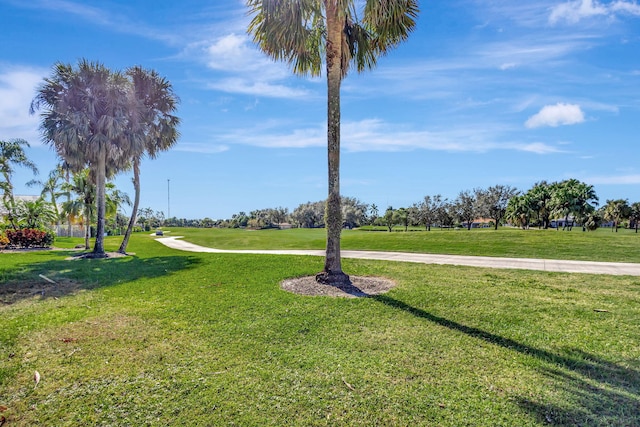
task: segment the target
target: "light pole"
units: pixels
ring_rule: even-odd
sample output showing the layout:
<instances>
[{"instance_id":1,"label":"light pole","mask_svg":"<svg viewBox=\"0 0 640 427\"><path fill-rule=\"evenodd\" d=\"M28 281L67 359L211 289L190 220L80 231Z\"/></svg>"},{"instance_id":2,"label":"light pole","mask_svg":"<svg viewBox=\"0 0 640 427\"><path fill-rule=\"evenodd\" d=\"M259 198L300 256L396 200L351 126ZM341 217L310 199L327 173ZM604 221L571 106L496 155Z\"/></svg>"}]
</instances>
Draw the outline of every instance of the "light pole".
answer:
<instances>
[{"instance_id":1,"label":"light pole","mask_svg":"<svg viewBox=\"0 0 640 427\"><path fill-rule=\"evenodd\" d=\"M170 214L170 179L167 179L167 186L168 194L167 199L168 205L167 220L171 217Z\"/></svg>"}]
</instances>

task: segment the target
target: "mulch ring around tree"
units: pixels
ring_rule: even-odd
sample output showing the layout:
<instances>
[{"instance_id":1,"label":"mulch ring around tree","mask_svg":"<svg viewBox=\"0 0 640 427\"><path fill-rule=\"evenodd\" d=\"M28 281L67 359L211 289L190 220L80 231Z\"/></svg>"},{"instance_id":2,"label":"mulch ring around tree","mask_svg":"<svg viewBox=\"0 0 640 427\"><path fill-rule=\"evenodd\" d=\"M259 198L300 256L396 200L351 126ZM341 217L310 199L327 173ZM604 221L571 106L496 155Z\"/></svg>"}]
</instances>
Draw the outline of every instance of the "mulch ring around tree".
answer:
<instances>
[{"instance_id":1,"label":"mulch ring around tree","mask_svg":"<svg viewBox=\"0 0 640 427\"><path fill-rule=\"evenodd\" d=\"M305 276L297 278L287 279L281 282L281 288L286 291L301 295L310 296L324 296L354 298L359 298L382 294L387 292L396 286L395 282L389 279L378 277L350 276L351 285L339 286L334 286L322 284L317 282L315 276Z\"/></svg>"}]
</instances>

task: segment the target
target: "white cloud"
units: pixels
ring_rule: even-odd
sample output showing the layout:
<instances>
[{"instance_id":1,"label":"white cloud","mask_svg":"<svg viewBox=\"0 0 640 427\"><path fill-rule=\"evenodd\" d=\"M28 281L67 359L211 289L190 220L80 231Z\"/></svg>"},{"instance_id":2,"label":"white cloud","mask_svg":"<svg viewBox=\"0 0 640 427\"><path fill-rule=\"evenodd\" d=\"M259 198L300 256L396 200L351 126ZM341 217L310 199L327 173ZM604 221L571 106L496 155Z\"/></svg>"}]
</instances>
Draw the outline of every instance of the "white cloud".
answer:
<instances>
[{"instance_id":1,"label":"white cloud","mask_svg":"<svg viewBox=\"0 0 640 427\"><path fill-rule=\"evenodd\" d=\"M618 0L608 4L603 3L597 0L576 0L560 4L552 8L549 17L549 23L555 24L561 21L565 21L571 24L574 24L584 19L598 16L613 17L620 13L624 13L633 15L640 16L640 5L632 1Z\"/></svg>"},{"instance_id":2,"label":"white cloud","mask_svg":"<svg viewBox=\"0 0 640 427\"><path fill-rule=\"evenodd\" d=\"M234 78L221 79L208 84L207 88L224 92L278 98L298 98L307 96L309 94L307 90L293 88L279 84L274 84L268 81L256 81L245 78L240 77Z\"/></svg>"},{"instance_id":3,"label":"white cloud","mask_svg":"<svg viewBox=\"0 0 640 427\"><path fill-rule=\"evenodd\" d=\"M208 154L216 154L224 152L229 150L229 147L226 145L219 145L203 143L194 143L180 142L172 149L176 151L197 153Z\"/></svg>"},{"instance_id":4,"label":"white cloud","mask_svg":"<svg viewBox=\"0 0 640 427\"><path fill-rule=\"evenodd\" d=\"M0 68L0 138L5 139L20 138L28 140L33 145L37 145L39 140L38 124L39 116L29 114L30 104L35 95L36 87L41 83L46 72L29 68L12 67L14 68Z\"/></svg>"},{"instance_id":5,"label":"white cloud","mask_svg":"<svg viewBox=\"0 0 640 427\"><path fill-rule=\"evenodd\" d=\"M544 107L536 114L532 116L524 123L527 128L534 128L546 126L555 127L562 125L571 125L581 123L585 121L584 113L582 111L579 105L571 104L559 103L555 105L548 105Z\"/></svg>"},{"instance_id":6,"label":"white cloud","mask_svg":"<svg viewBox=\"0 0 640 427\"><path fill-rule=\"evenodd\" d=\"M546 154L564 152L555 147L542 143L499 143L501 131L484 126L475 126L461 127L447 131L413 130L377 119L366 119L358 121L347 121L342 123L341 136L342 150L350 152L386 152L420 150L455 152L472 152L479 153L497 150L507 150ZM326 124L284 132L279 130L280 124L269 124L259 128L239 130L220 137L230 144L242 144L270 148L293 148L326 147L327 139Z\"/></svg>"}]
</instances>

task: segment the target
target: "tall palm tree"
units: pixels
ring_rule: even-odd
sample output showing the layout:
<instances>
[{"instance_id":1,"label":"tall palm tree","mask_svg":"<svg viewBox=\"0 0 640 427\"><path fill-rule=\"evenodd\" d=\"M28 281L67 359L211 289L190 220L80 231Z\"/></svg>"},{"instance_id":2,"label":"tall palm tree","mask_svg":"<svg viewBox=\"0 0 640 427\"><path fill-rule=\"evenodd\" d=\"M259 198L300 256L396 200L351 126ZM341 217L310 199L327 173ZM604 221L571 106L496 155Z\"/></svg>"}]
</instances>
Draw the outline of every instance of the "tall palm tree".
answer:
<instances>
[{"instance_id":1,"label":"tall palm tree","mask_svg":"<svg viewBox=\"0 0 640 427\"><path fill-rule=\"evenodd\" d=\"M292 65L294 74L320 76L323 59L326 67L328 104L328 145L328 195L326 209L327 244L324 270L316 276L317 282L334 285L350 284L349 277L342 271L340 251L340 238L342 226L339 171L340 165L340 86L352 63L359 72L375 67L378 58L406 39L414 27L418 11L417 0L247 0L247 4L253 17L248 30L259 47L271 58L285 61Z\"/></svg>"},{"instance_id":2,"label":"tall palm tree","mask_svg":"<svg viewBox=\"0 0 640 427\"><path fill-rule=\"evenodd\" d=\"M7 212L9 220L16 229L15 217L14 219L16 206L13 191L13 185L11 179L16 166L24 167L31 170L34 174L38 174L38 169L34 163L28 159L23 147L30 147L29 143L25 140L21 139L14 139L7 141L0 140L0 188L3 192L3 196L2 201Z\"/></svg>"},{"instance_id":3,"label":"tall palm tree","mask_svg":"<svg viewBox=\"0 0 640 427\"><path fill-rule=\"evenodd\" d=\"M68 64L56 63L51 77L45 79L43 84L39 87L31 106L31 112L42 109L41 131L45 142L51 144L61 158L67 162L75 172L88 165L95 172L96 178L97 222L97 234L93 253L94 257L104 257L105 205L105 189L107 170L120 168L127 162L131 136L127 131L130 107L128 86L129 82L122 73L111 71L100 63L83 60L79 62L77 69Z\"/></svg>"},{"instance_id":4,"label":"tall palm tree","mask_svg":"<svg viewBox=\"0 0 640 427\"><path fill-rule=\"evenodd\" d=\"M125 72L132 82L135 119L130 122L134 128L131 133L142 136L131 140L133 144L131 148L133 173L133 181L135 192L133 207L126 232L118 251L124 254L137 217L140 198L140 163L142 158L145 154L154 159L160 151L166 151L177 142L179 135L177 128L180 122L179 118L172 114L177 110L178 98L173 91L171 83L152 70L146 70L140 67L132 67Z\"/></svg>"}]
</instances>

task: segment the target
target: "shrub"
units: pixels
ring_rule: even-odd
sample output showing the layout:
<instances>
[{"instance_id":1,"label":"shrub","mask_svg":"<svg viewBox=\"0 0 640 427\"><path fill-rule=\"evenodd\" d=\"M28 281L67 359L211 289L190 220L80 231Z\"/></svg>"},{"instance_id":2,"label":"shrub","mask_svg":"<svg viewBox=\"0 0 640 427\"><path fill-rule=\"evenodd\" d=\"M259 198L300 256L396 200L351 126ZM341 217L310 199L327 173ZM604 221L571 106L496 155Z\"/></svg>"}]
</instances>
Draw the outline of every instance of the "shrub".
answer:
<instances>
[{"instance_id":1,"label":"shrub","mask_svg":"<svg viewBox=\"0 0 640 427\"><path fill-rule=\"evenodd\" d=\"M36 247L49 247L53 244L55 237L53 232L35 229L25 228L26 229L10 230L6 230L6 237L8 238L9 244L19 247L25 248Z\"/></svg>"},{"instance_id":2,"label":"shrub","mask_svg":"<svg viewBox=\"0 0 640 427\"><path fill-rule=\"evenodd\" d=\"M0 235L0 249L3 249L7 247L10 243L9 239L5 236L4 235Z\"/></svg>"}]
</instances>

